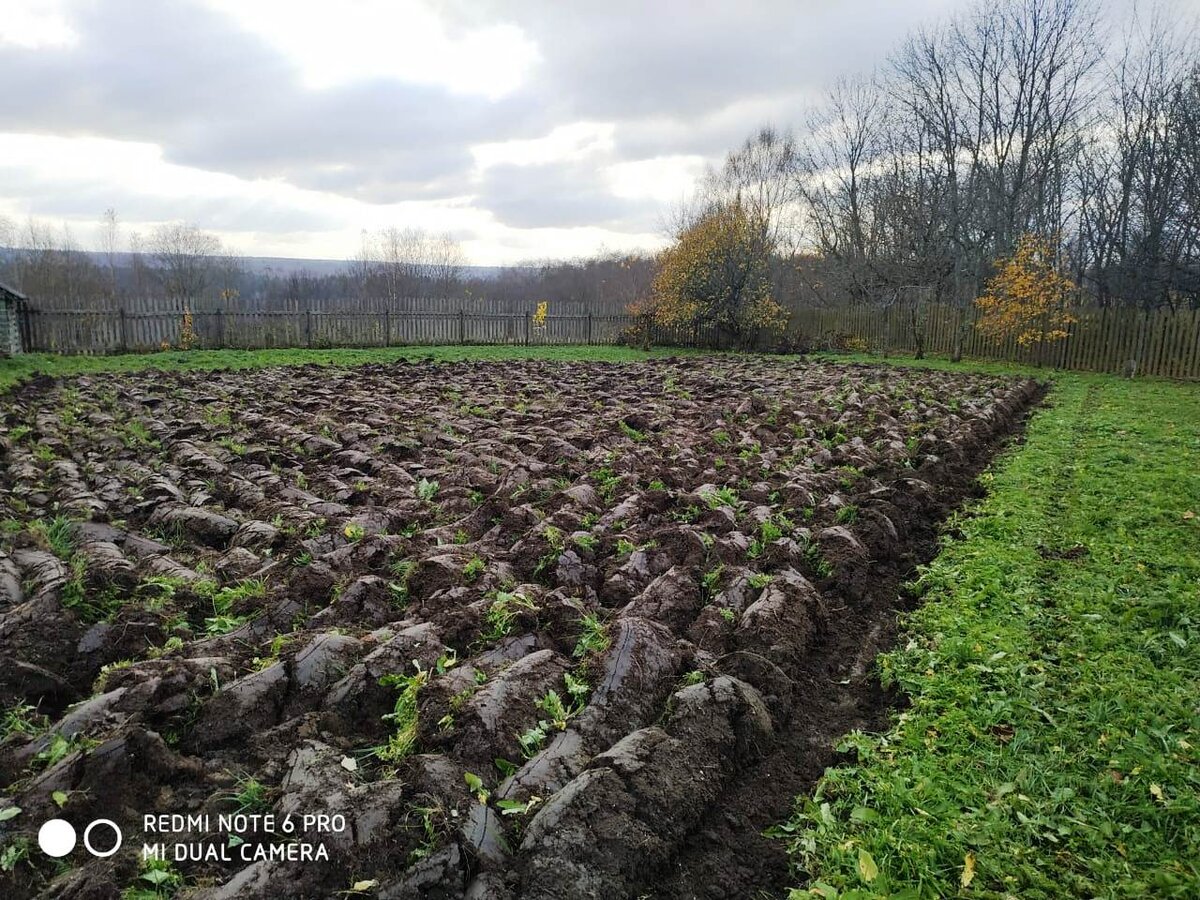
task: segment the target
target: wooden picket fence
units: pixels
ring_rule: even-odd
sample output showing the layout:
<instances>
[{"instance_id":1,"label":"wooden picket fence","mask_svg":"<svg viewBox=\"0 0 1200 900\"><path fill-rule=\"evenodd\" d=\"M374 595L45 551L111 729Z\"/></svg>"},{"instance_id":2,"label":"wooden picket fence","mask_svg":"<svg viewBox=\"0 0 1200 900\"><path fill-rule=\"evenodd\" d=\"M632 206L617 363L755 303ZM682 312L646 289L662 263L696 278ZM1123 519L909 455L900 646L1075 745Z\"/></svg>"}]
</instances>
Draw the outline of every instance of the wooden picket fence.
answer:
<instances>
[{"instance_id":1,"label":"wooden picket fence","mask_svg":"<svg viewBox=\"0 0 1200 900\"><path fill-rule=\"evenodd\" d=\"M581 345L615 344L628 339L638 323L634 316L618 314L548 315L540 325L531 311L514 312L511 306L480 301L455 309L451 300L427 298L367 306L348 302L283 310L199 309L188 312L181 303L152 298L127 303L118 308L54 309L31 306L19 312L22 345L25 351L76 354L147 352L188 344L184 316L190 316L192 347L206 349L318 348L464 344ZM890 305L793 309L785 347L951 356L960 348L964 356L1066 369L1200 379L1200 310L1080 309L1066 339L1021 346L1011 339L996 343L978 331L975 308L908 300ZM729 345L729 337L711 329L654 327L650 340L657 345L718 348Z\"/></svg>"},{"instance_id":2,"label":"wooden picket fence","mask_svg":"<svg viewBox=\"0 0 1200 900\"><path fill-rule=\"evenodd\" d=\"M790 331L805 342L824 349L909 353L923 352L932 357L953 356L959 346L964 357L999 360L1060 369L1159 376L1180 379L1200 379L1200 309L1165 309L1148 311L1121 307L1076 309L1066 339L1019 345L1012 336L998 343L977 330L978 314L976 308L930 303L899 303L884 307L809 308L792 312Z\"/></svg>"},{"instance_id":3,"label":"wooden picket fence","mask_svg":"<svg viewBox=\"0 0 1200 900\"><path fill-rule=\"evenodd\" d=\"M155 300L133 302L114 309L70 309L30 307L22 312L22 345L26 352L98 355L102 354L150 352L167 348L225 349L312 348L471 344L560 345L613 345L638 323L634 316L606 314L548 315L540 322L532 312L498 312L485 303L469 309L440 310L426 298L371 306L339 304L278 310L187 309L180 303ZM717 336L689 328L654 327L651 342L676 346L715 345Z\"/></svg>"}]
</instances>

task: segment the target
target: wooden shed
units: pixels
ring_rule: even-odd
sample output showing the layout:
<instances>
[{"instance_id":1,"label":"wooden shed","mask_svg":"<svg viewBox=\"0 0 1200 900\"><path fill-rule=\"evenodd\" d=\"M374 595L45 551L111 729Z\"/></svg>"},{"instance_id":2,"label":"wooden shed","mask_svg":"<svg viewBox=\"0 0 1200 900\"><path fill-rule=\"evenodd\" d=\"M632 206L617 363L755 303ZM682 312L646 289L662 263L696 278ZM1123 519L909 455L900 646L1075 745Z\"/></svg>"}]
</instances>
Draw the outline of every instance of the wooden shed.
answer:
<instances>
[{"instance_id":1,"label":"wooden shed","mask_svg":"<svg viewBox=\"0 0 1200 900\"><path fill-rule=\"evenodd\" d=\"M28 300L24 294L0 281L0 356L11 356L20 354L22 350L18 311Z\"/></svg>"}]
</instances>

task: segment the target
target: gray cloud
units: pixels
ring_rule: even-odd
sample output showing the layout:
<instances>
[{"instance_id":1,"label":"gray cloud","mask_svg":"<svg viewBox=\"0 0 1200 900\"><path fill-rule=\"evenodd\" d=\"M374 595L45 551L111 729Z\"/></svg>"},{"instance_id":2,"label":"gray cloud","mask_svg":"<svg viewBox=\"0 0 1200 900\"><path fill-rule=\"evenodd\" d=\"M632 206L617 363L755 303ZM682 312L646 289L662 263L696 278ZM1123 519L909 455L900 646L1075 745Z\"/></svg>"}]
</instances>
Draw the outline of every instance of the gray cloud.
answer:
<instances>
[{"instance_id":1,"label":"gray cloud","mask_svg":"<svg viewBox=\"0 0 1200 900\"><path fill-rule=\"evenodd\" d=\"M861 71L879 63L903 34L938 12L963 5L962 0L911 0L901 3L872 0L755 0L746 4L706 0L622 0L601 4L550 3L543 0L494 0L489 11L496 21L514 21L528 31L538 44L544 57L541 85L543 93L566 115L620 119L655 116L689 119L706 116L749 100L820 88L840 74Z\"/></svg>"},{"instance_id":2,"label":"gray cloud","mask_svg":"<svg viewBox=\"0 0 1200 900\"><path fill-rule=\"evenodd\" d=\"M583 162L532 165L497 165L488 169L476 196L477 204L490 211L503 223L518 228L596 226L622 231L641 232L654 229L654 204L614 196L595 167Z\"/></svg>"},{"instance_id":3,"label":"gray cloud","mask_svg":"<svg viewBox=\"0 0 1200 900\"><path fill-rule=\"evenodd\" d=\"M180 219L204 223L204 227L224 231L285 233L295 231L326 231L345 226L340 219L314 208L300 209L284 202L239 196L228 192L216 195L170 196L113 184L87 173L72 173L53 178L25 167L0 165L0 197L21 201L39 215L57 219L83 218L93 223L104 209L114 206L127 221L164 221Z\"/></svg>"},{"instance_id":4,"label":"gray cloud","mask_svg":"<svg viewBox=\"0 0 1200 900\"><path fill-rule=\"evenodd\" d=\"M523 127L548 128L553 123L536 121L535 104L462 97L437 88L380 80L317 91L304 89L297 69L276 51L207 8L191 3L151 4L120 0L82 7L73 24L81 36L78 47L29 49L6 47L0 55L0 113L10 129L66 135L93 135L161 143L168 161L242 176L282 178L298 186L330 190L374 203L429 197L433 185L458 194L471 165L470 144L520 135Z\"/></svg>"},{"instance_id":5,"label":"gray cloud","mask_svg":"<svg viewBox=\"0 0 1200 900\"><path fill-rule=\"evenodd\" d=\"M526 86L497 102L384 78L317 90L305 87L297 64L263 40L195 0L167 3L121 0L82 2L68 16L80 39L74 47L26 49L6 44L0 54L0 121L4 130L63 135L90 135L160 144L167 161L248 178L270 178L375 204L471 196L476 207L491 211L500 222L519 228L600 225L630 234L655 229L659 213L650 205L613 196L597 170L602 164L694 153L715 160L765 121L788 122L800 119L802 103L840 72L864 70L879 62L905 30L960 0L915 0L905 3L768 0L737 4L683 0L582 4L524 0L463 1L436 6L457 31L502 23L517 25L537 44L541 57ZM490 168L479 185L472 182L472 144L542 137L555 127L585 120L615 123L613 154L579 162ZM307 211L226 209L214 201L207 222L261 222L250 227L290 231L316 227L321 217ZM92 189L62 197L45 185L38 187L38 208L56 212L97 202ZM144 196L135 200L149 215L156 203ZM205 211L202 197L192 207Z\"/></svg>"}]
</instances>

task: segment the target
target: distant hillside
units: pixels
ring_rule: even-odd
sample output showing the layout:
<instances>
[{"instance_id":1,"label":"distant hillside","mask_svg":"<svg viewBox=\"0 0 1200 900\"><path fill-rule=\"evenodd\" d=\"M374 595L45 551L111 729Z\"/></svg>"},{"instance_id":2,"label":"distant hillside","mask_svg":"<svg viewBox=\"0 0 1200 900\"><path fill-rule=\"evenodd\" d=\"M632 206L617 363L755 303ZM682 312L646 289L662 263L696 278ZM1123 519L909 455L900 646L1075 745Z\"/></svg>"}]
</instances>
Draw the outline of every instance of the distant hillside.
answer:
<instances>
[{"instance_id":1,"label":"distant hillside","mask_svg":"<svg viewBox=\"0 0 1200 900\"><path fill-rule=\"evenodd\" d=\"M248 274L261 275L287 276L302 271L318 276L336 275L345 272L349 265L348 260L324 259L310 259L279 257L243 257L242 259ZM498 277L505 267L491 266L463 266L464 277L492 280ZM116 265L123 268L131 266L135 254L127 252L114 253ZM108 266L107 255L101 252L81 251L97 265ZM6 259L19 252L19 248L0 248L0 259Z\"/></svg>"},{"instance_id":2,"label":"distant hillside","mask_svg":"<svg viewBox=\"0 0 1200 900\"><path fill-rule=\"evenodd\" d=\"M255 274L289 275L296 272L306 271L314 275L330 275L344 273L350 264L348 260L290 258L284 257L245 257L244 262L248 271ZM499 276L505 267L463 265L463 277L491 280ZM100 253L92 256L100 257Z\"/></svg>"}]
</instances>

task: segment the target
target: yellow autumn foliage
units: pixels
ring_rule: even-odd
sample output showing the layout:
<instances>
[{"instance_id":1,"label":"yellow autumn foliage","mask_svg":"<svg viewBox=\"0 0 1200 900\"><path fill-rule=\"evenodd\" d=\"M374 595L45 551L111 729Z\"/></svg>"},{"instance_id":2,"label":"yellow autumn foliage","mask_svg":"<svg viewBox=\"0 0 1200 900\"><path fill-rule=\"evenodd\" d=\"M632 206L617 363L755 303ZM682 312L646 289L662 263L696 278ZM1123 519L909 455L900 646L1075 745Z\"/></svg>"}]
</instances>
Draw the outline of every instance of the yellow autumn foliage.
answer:
<instances>
[{"instance_id":1,"label":"yellow autumn foliage","mask_svg":"<svg viewBox=\"0 0 1200 900\"><path fill-rule=\"evenodd\" d=\"M534 327L541 328L545 327L548 314L548 301L540 301L537 306L532 318L532 323Z\"/></svg>"},{"instance_id":2,"label":"yellow autumn foliage","mask_svg":"<svg viewBox=\"0 0 1200 900\"><path fill-rule=\"evenodd\" d=\"M1077 320L1070 312L1070 299L1076 284L1056 269L1052 244L1042 236L1026 234L1020 238L1012 255L998 260L996 274L988 282L985 293L974 301L981 314L976 326L979 331L998 343L1013 336L1019 346L1025 346L1043 341L1052 342L1066 338L1068 326Z\"/></svg>"},{"instance_id":3,"label":"yellow autumn foliage","mask_svg":"<svg viewBox=\"0 0 1200 900\"><path fill-rule=\"evenodd\" d=\"M180 350L188 350L192 349L196 341L196 335L194 329L192 312L185 308L180 328L179 344L178 345Z\"/></svg>"},{"instance_id":4,"label":"yellow autumn foliage","mask_svg":"<svg viewBox=\"0 0 1200 900\"><path fill-rule=\"evenodd\" d=\"M770 262L771 248L765 228L751 217L739 202L715 205L683 231L675 244L660 254L658 271L651 289L651 307L655 320L662 325L716 325L742 335L761 329L783 330L788 314L771 296Z\"/></svg>"}]
</instances>

